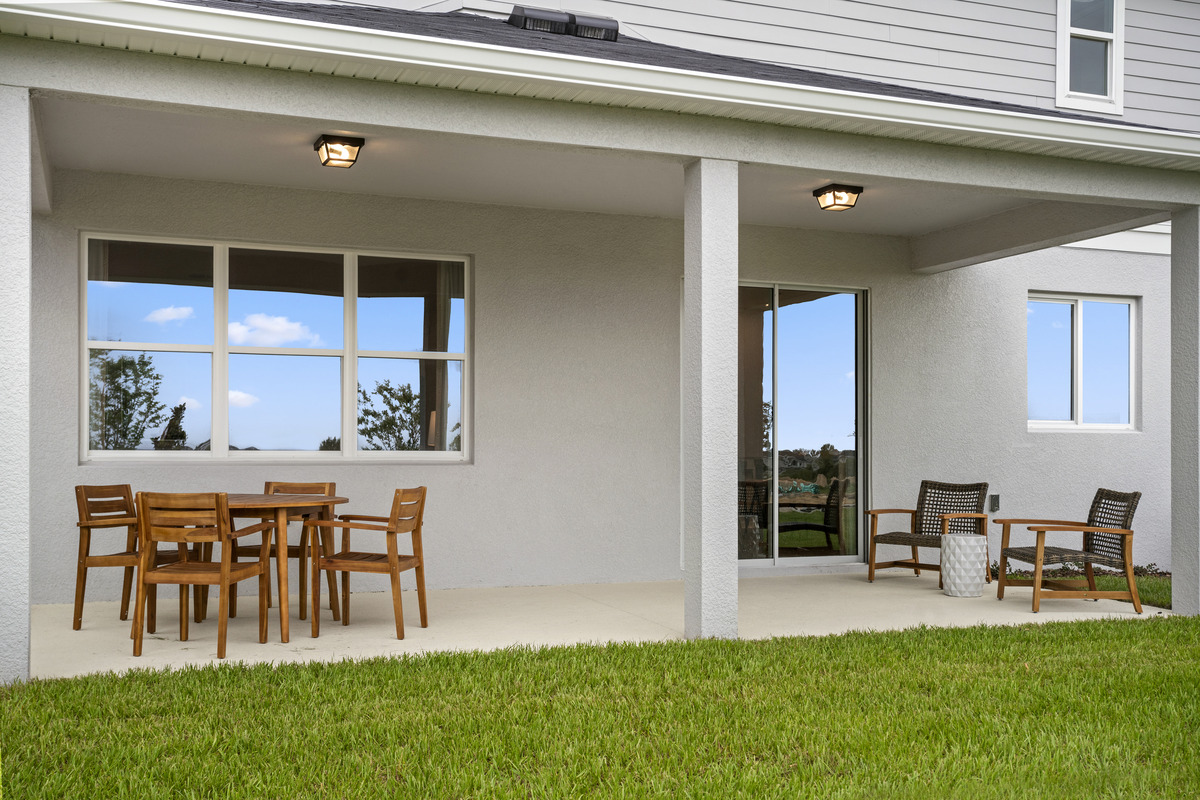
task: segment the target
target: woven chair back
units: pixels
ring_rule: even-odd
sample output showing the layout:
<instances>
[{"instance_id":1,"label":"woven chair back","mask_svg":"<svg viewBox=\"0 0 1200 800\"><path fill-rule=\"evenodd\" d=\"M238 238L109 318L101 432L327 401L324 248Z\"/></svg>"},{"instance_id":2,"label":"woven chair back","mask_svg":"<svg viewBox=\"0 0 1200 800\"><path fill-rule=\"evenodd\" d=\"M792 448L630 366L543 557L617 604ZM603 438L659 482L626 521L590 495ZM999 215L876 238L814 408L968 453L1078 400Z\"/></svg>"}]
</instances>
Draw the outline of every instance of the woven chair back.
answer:
<instances>
[{"instance_id":1,"label":"woven chair back","mask_svg":"<svg viewBox=\"0 0 1200 800\"><path fill-rule=\"evenodd\" d=\"M758 518L760 526L765 526L768 514L768 496L770 485L768 481L738 481L738 515L752 515Z\"/></svg>"},{"instance_id":2,"label":"woven chair back","mask_svg":"<svg viewBox=\"0 0 1200 800\"><path fill-rule=\"evenodd\" d=\"M1119 492L1101 488L1097 492L1092 503L1087 520L1088 526L1102 527L1131 530L1133 518L1141 496L1140 492ZM1085 533L1083 550L1124 561L1123 537L1117 534Z\"/></svg>"},{"instance_id":3,"label":"woven chair back","mask_svg":"<svg viewBox=\"0 0 1200 800\"><path fill-rule=\"evenodd\" d=\"M983 513L989 483L957 484L929 481L921 482L914 524L914 532L924 535L940 535L942 531L941 515L949 513ZM981 518L950 519L949 533L962 533L977 534L986 532L985 520Z\"/></svg>"},{"instance_id":4,"label":"woven chair back","mask_svg":"<svg viewBox=\"0 0 1200 800\"><path fill-rule=\"evenodd\" d=\"M836 527L838 524L847 481L835 478L831 483L824 510L823 524L828 527Z\"/></svg>"}]
</instances>

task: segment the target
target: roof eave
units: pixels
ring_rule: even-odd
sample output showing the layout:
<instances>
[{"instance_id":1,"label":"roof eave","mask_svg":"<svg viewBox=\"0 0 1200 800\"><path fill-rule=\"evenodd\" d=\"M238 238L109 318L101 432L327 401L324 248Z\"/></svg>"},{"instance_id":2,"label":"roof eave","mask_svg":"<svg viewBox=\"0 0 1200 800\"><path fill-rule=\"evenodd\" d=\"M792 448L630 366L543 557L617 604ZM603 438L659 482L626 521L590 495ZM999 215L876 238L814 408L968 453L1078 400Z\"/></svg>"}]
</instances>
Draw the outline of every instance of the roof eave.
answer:
<instances>
[{"instance_id":1,"label":"roof eave","mask_svg":"<svg viewBox=\"0 0 1200 800\"><path fill-rule=\"evenodd\" d=\"M539 87L558 88L557 99L773 122L781 124L1014 151L1050 153L1068 157L1200 171L1200 134L1183 132L861 93L383 31L152 0L102 2L0 3L0 33L213 60L227 60L228 51L237 51L245 62L342 75L348 65L387 65L426 72L476 76L503 83L507 91L490 84L487 92L529 96ZM562 96L562 88L581 90L577 96ZM604 99L595 100L594 91L604 92Z\"/></svg>"}]
</instances>

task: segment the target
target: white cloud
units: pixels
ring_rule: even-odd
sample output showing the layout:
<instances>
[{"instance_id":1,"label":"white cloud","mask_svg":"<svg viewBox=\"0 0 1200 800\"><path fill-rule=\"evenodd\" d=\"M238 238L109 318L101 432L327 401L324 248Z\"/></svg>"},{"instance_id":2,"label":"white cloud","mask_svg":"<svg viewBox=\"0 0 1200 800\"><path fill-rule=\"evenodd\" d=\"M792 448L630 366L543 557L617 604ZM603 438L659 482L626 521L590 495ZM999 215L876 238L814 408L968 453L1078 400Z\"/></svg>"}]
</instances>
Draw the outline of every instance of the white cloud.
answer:
<instances>
[{"instance_id":1,"label":"white cloud","mask_svg":"<svg viewBox=\"0 0 1200 800\"><path fill-rule=\"evenodd\" d=\"M1058 329L1062 329L1067 326L1062 322L1056 321L1051 324L1052 328Z\"/></svg>"},{"instance_id":2,"label":"white cloud","mask_svg":"<svg viewBox=\"0 0 1200 800\"><path fill-rule=\"evenodd\" d=\"M184 403L188 409L194 410L203 407L199 400L186 396L181 396L178 402Z\"/></svg>"},{"instance_id":3,"label":"white cloud","mask_svg":"<svg viewBox=\"0 0 1200 800\"><path fill-rule=\"evenodd\" d=\"M231 322L228 327L229 331L229 341L236 345L275 347L296 343L312 346L322 345L319 335L312 333L307 326L299 322L294 322L283 316L273 316L261 313L246 315L243 322Z\"/></svg>"},{"instance_id":4,"label":"white cloud","mask_svg":"<svg viewBox=\"0 0 1200 800\"><path fill-rule=\"evenodd\" d=\"M1034 309L1028 306L1027 307L1027 316L1032 315L1036 312Z\"/></svg>"},{"instance_id":5,"label":"white cloud","mask_svg":"<svg viewBox=\"0 0 1200 800\"><path fill-rule=\"evenodd\" d=\"M160 308L153 311L144 318L144 321L161 324L165 324L169 322L181 321L190 318L194 316L194 311L192 307L182 307L168 306L170 307Z\"/></svg>"},{"instance_id":6,"label":"white cloud","mask_svg":"<svg viewBox=\"0 0 1200 800\"><path fill-rule=\"evenodd\" d=\"M845 373L845 377L850 380L854 380L856 376L854 371L850 371L850 372Z\"/></svg>"},{"instance_id":7,"label":"white cloud","mask_svg":"<svg viewBox=\"0 0 1200 800\"><path fill-rule=\"evenodd\" d=\"M229 396L229 405L236 407L248 407L253 405L259 401L258 397L248 393L231 389L228 394Z\"/></svg>"}]
</instances>

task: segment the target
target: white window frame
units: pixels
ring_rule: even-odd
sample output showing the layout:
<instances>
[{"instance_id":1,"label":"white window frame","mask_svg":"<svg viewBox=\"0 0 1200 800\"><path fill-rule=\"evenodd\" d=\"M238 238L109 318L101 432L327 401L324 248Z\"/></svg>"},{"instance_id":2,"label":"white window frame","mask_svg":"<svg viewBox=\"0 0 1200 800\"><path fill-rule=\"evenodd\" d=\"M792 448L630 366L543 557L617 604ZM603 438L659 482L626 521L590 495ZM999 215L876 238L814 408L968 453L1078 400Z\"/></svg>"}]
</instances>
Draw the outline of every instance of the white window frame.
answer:
<instances>
[{"instance_id":1,"label":"white window frame","mask_svg":"<svg viewBox=\"0 0 1200 800\"><path fill-rule=\"evenodd\" d=\"M1071 420L1027 420L1028 431L1137 431L1138 409L1136 400L1139 395L1138 384L1139 366L1137 362L1139 321L1139 298L1135 297L1029 292L1027 302L1058 303L1071 306ZM1103 302L1129 306L1129 395L1128 399L1129 423L1086 423L1082 421L1083 395L1083 345L1081 308L1083 302ZM1028 377L1027 381L1026 404L1028 409ZM1027 337L1026 346L1027 361L1029 344Z\"/></svg>"},{"instance_id":2,"label":"white window frame","mask_svg":"<svg viewBox=\"0 0 1200 800\"><path fill-rule=\"evenodd\" d=\"M1057 38L1056 107L1109 114L1123 114L1124 54L1124 30L1125 0L1113 0L1114 8L1113 33L1071 27L1071 0L1058 0L1057 23ZM1071 42L1073 38L1089 39L1109 43L1108 77L1107 84L1109 93L1105 96L1070 91L1070 60Z\"/></svg>"},{"instance_id":3,"label":"white window frame","mask_svg":"<svg viewBox=\"0 0 1200 800\"><path fill-rule=\"evenodd\" d=\"M82 230L79 249L80 343L79 437L81 462L171 461L191 464L240 462L399 463L470 463L473 432L472 420L473 264L470 255L458 254L368 250L241 241L146 236ZM212 345L166 344L88 339L88 242L93 239L212 247L213 251L214 341ZM210 451L96 450L89 449L89 352L98 349L143 352L173 352L208 353L212 355L211 440ZM343 313L344 325L343 348L297 348L230 345L228 340L229 256L230 249L255 249L275 251L340 254L344 256ZM228 436L228 358L230 354L255 354L341 357L341 451L230 450ZM357 342L358 259L362 256L462 262L464 269L464 352L358 350ZM357 410L357 369L359 357L458 361L462 363L461 451L371 451L358 449Z\"/></svg>"}]
</instances>

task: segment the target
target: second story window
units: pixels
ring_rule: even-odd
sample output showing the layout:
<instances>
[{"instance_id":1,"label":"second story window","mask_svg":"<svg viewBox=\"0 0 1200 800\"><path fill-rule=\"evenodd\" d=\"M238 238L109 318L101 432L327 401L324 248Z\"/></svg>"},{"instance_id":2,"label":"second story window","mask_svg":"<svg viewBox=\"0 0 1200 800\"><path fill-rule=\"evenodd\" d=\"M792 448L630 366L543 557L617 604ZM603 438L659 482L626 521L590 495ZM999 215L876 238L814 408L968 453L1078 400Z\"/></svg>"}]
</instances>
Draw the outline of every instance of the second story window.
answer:
<instances>
[{"instance_id":1,"label":"second story window","mask_svg":"<svg viewBox=\"0 0 1200 800\"><path fill-rule=\"evenodd\" d=\"M1103 113L1122 114L1124 0L1058 0L1057 96L1056 104L1061 107Z\"/></svg>"}]
</instances>

